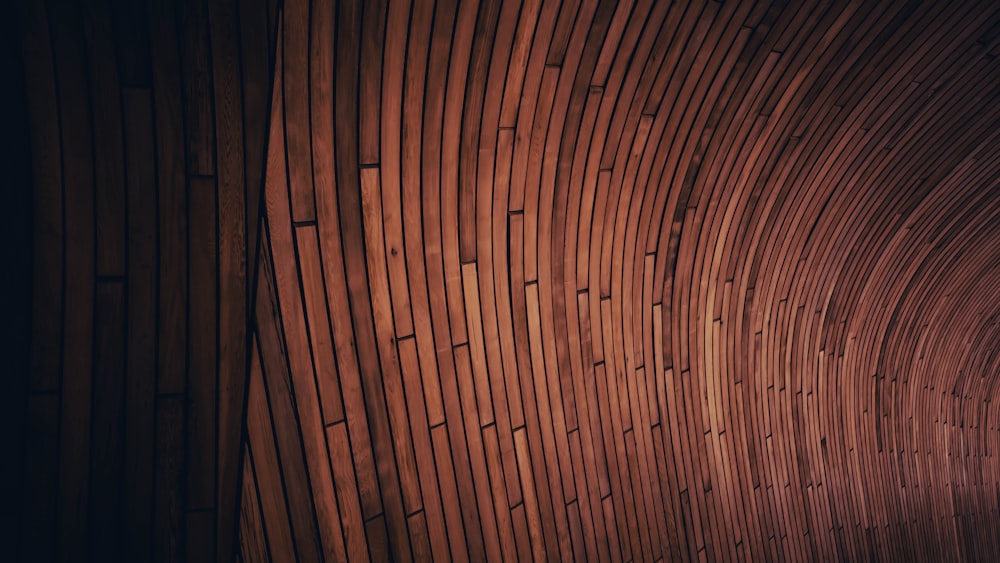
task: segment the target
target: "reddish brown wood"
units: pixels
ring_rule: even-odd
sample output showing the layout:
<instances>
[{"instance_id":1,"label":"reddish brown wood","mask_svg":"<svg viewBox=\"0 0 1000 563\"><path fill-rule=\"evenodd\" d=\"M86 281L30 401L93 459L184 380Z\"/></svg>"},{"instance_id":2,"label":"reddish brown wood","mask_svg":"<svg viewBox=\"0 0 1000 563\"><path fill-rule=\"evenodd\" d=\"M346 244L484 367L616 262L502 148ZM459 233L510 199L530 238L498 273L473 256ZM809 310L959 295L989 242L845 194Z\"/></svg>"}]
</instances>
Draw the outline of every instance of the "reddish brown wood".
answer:
<instances>
[{"instance_id":1,"label":"reddish brown wood","mask_svg":"<svg viewBox=\"0 0 1000 563\"><path fill-rule=\"evenodd\" d=\"M368 546L387 540L395 556L490 559L687 560L982 557L1000 547L983 531L997 518L997 507L972 490L999 486L977 448L991 442L992 347L998 264L986 241L997 235L995 124L994 8L955 10L933 5L786 6L748 3L464 2L456 6L393 2L339 6L337 45L325 20L283 29L310 38L315 60L338 60L332 94L281 99L286 117L313 103L312 145L333 161L316 161L317 227L320 267L310 225L300 227L307 253L275 257L275 271L298 269L306 295L345 295L328 302L331 332L357 344L321 361L326 323L306 304L313 339L287 338L289 360L312 342L316 373L341 382L348 419L328 421L372 437L382 506L366 512ZM333 459L351 458L343 438L327 444ZM279 180L268 183L269 197L297 197ZM392 502L408 515L405 532L393 522ZM355 353L364 403L347 398L356 381ZM358 480L376 469L354 463ZM299 79L286 67L275 81ZM288 142L288 160L305 158Z\"/></svg>"},{"instance_id":2,"label":"reddish brown wood","mask_svg":"<svg viewBox=\"0 0 1000 563\"><path fill-rule=\"evenodd\" d=\"M18 9L34 186L30 367L25 413L22 559L313 561L418 560L682 561L789 560L994 560L1000 558L1000 468L997 464L1000 290L1000 9L992 3L550 1L164 0L22 2Z\"/></svg>"}]
</instances>

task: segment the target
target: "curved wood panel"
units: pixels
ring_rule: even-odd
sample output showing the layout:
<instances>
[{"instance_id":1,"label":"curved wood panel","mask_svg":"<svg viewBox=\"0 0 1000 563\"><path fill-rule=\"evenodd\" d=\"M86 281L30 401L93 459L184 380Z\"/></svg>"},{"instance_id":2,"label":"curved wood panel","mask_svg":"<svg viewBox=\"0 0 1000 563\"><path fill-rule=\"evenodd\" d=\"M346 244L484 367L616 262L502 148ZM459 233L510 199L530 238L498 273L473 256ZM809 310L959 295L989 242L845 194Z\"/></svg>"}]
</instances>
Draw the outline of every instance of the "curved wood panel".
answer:
<instances>
[{"instance_id":1,"label":"curved wood panel","mask_svg":"<svg viewBox=\"0 0 1000 563\"><path fill-rule=\"evenodd\" d=\"M7 225L32 231L30 310L30 347L6 365L29 373L11 387L22 451L15 556L21 560L466 561L999 560L1000 420L995 397L1000 364L1000 7L990 2L669 2L653 0L284 0L25 1L17 4L17 31L30 137L31 213Z\"/></svg>"},{"instance_id":2,"label":"curved wood panel","mask_svg":"<svg viewBox=\"0 0 1000 563\"><path fill-rule=\"evenodd\" d=\"M281 25L267 166L265 243L258 281L242 531L243 558L355 560L642 560L995 559L1000 473L996 464L997 416L993 401L1000 306L1000 157L997 151L999 9L986 3L957 10L939 3L890 3L426 2L323 3L287 0Z\"/></svg>"}]
</instances>

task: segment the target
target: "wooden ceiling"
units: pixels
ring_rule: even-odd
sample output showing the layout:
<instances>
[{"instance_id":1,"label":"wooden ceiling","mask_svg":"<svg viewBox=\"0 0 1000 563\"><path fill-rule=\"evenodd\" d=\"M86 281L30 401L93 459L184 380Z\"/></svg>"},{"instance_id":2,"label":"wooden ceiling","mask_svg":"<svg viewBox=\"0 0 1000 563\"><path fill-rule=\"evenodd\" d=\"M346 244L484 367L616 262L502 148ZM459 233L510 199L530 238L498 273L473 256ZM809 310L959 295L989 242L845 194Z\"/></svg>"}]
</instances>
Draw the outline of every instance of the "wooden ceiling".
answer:
<instances>
[{"instance_id":1,"label":"wooden ceiling","mask_svg":"<svg viewBox=\"0 0 1000 563\"><path fill-rule=\"evenodd\" d=\"M25 420L20 552L25 560L301 561L464 560L1000 560L1000 414L995 401L1000 360L1000 4L924 2L408 1L60 0L24 2L20 22L33 174L32 347Z\"/></svg>"}]
</instances>

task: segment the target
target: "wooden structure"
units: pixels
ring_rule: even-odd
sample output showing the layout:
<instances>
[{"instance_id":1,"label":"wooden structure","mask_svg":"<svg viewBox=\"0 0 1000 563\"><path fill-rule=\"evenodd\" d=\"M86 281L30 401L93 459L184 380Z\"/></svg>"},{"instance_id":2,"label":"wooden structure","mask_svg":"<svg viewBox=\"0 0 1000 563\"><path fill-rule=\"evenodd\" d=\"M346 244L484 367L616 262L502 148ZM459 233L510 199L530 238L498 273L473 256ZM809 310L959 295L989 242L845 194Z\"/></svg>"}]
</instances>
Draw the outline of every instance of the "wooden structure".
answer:
<instances>
[{"instance_id":1,"label":"wooden structure","mask_svg":"<svg viewBox=\"0 0 1000 563\"><path fill-rule=\"evenodd\" d=\"M25 560L328 561L993 560L1000 559L1000 414L995 402L1000 356L1000 6L992 2L774 2L347 0L24 1L18 12L32 164L32 319L25 400L19 552Z\"/></svg>"}]
</instances>

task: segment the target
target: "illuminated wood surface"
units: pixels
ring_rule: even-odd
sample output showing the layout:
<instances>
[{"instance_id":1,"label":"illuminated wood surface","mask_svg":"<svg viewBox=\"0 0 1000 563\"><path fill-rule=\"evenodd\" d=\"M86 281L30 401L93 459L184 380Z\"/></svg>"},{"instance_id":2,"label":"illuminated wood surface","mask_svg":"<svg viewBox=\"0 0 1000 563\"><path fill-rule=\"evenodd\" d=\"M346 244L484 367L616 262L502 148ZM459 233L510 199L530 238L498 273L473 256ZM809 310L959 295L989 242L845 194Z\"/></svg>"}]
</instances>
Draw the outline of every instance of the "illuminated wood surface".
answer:
<instances>
[{"instance_id":1,"label":"illuminated wood surface","mask_svg":"<svg viewBox=\"0 0 1000 563\"><path fill-rule=\"evenodd\" d=\"M1000 367L1000 6L994 3L547 1L286 1L245 4L154 1L134 14L151 35L141 47L102 1L82 28L61 1L21 9L35 181L35 279L25 549L45 561L114 545L101 534L122 530L147 557L257 561L475 561L1000 560L1000 415L994 401ZM84 527L87 514L109 526Z\"/></svg>"},{"instance_id":2,"label":"illuminated wood surface","mask_svg":"<svg viewBox=\"0 0 1000 563\"><path fill-rule=\"evenodd\" d=\"M997 413L991 402L997 369L1000 221L998 10L986 4L961 11L934 5L614 2L371 2L336 6L287 0L281 27L267 162L265 256L258 281L258 332L250 387L248 496L260 498L260 513L245 521L244 556L268 550L273 558L381 559L758 560L995 558L998 547Z\"/></svg>"}]
</instances>

